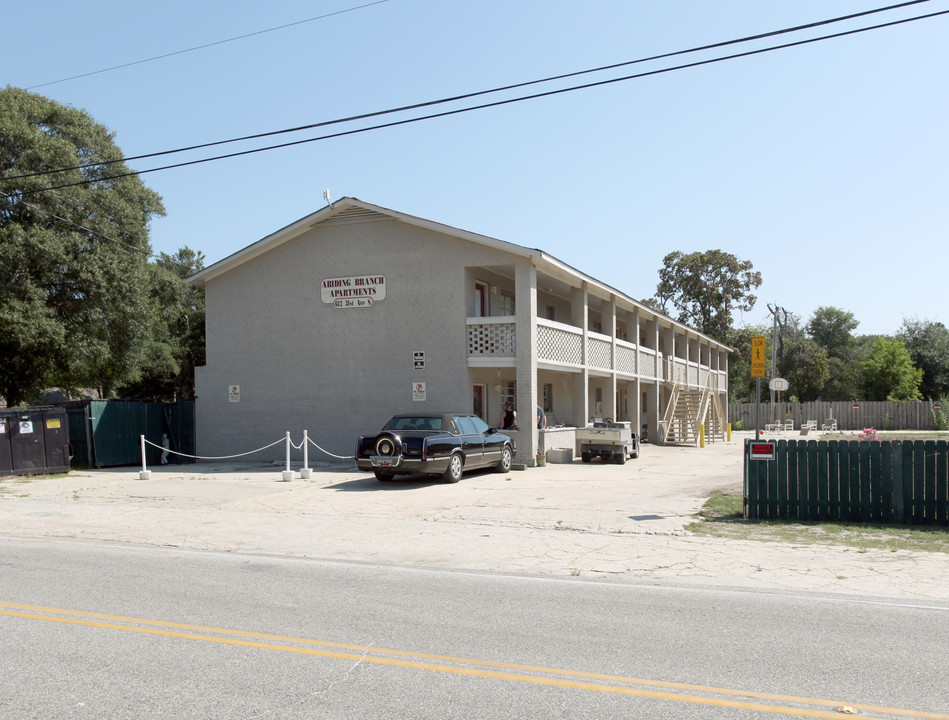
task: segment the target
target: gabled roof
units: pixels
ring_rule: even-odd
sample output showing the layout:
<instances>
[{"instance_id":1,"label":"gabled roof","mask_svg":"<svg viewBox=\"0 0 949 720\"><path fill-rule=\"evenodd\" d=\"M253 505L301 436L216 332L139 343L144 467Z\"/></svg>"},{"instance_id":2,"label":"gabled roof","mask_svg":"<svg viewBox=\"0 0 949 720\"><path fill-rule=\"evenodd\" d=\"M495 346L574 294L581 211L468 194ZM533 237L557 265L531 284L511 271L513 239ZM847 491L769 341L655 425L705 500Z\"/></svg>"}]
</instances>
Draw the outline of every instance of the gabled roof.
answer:
<instances>
[{"instance_id":1,"label":"gabled roof","mask_svg":"<svg viewBox=\"0 0 949 720\"><path fill-rule=\"evenodd\" d=\"M393 219L450 236L495 248L523 257L533 258L534 265L549 272L554 271L581 281L607 295L613 295L642 310L726 350L731 350L726 345L689 327L576 269L543 251L522 246L368 203L353 197L344 197L327 206L273 233L217 262L188 278L189 283L200 285L233 269L306 232L315 226L377 221Z\"/></svg>"},{"instance_id":2,"label":"gabled roof","mask_svg":"<svg viewBox=\"0 0 949 720\"><path fill-rule=\"evenodd\" d=\"M207 281L265 253L319 225L328 225L393 219L455 237L500 249L522 256L542 257L543 253L514 244L368 203L352 197L344 197L329 205L275 232L219 261L188 278L188 282L202 285Z\"/></svg>"}]
</instances>

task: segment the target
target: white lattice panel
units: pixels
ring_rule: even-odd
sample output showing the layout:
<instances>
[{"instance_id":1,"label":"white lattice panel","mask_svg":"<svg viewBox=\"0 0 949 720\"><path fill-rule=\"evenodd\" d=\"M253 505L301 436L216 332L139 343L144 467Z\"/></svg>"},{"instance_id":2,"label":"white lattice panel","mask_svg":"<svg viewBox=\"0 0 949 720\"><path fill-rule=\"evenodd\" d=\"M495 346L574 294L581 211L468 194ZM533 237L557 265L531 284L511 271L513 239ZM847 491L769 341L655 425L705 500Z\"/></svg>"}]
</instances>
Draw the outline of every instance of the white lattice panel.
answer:
<instances>
[{"instance_id":1,"label":"white lattice panel","mask_svg":"<svg viewBox=\"0 0 949 720\"><path fill-rule=\"evenodd\" d=\"M617 346L617 371L628 374L636 374L636 350L622 346Z\"/></svg>"},{"instance_id":2,"label":"white lattice panel","mask_svg":"<svg viewBox=\"0 0 949 720\"><path fill-rule=\"evenodd\" d=\"M588 366L603 369L612 369L611 344L608 342L600 340L596 338L590 338L588 345Z\"/></svg>"},{"instance_id":3,"label":"white lattice panel","mask_svg":"<svg viewBox=\"0 0 949 720\"><path fill-rule=\"evenodd\" d=\"M515 338L515 327L513 323L496 323L498 324L475 325L468 325L468 356L514 356L516 347Z\"/></svg>"},{"instance_id":4,"label":"white lattice panel","mask_svg":"<svg viewBox=\"0 0 949 720\"><path fill-rule=\"evenodd\" d=\"M649 353L641 352L638 355L639 374L645 377L656 377L656 360L655 356Z\"/></svg>"},{"instance_id":5,"label":"white lattice panel","mask_svg":"<svg viewBox=\"0 0 949 720\"><path fill-rule=\"evenodd\" d=\"M537 336L538 359L548 361L577 365L581 363L582 358L581 337L577 334L570 333L543 325L537 325Z\"/></svg>"}]
</instances>

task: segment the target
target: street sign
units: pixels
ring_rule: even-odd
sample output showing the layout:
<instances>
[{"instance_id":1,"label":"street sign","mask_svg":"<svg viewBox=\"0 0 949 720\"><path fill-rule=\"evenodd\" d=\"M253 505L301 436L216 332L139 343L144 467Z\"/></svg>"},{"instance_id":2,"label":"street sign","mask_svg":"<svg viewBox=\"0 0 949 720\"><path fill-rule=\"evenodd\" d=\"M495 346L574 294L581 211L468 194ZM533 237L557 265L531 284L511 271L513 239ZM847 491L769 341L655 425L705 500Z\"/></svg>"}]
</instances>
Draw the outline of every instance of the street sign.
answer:
<instances>
[{"instance_id":1,"label":"street sign","mask_svg":"<svg viewBox=\"0 0 949 720\"><path fill-rule=\"evenodd\" d=\"M773 441L753 441L749 443L749 458L752 460L775 460L775 455L776 443Z\"/></svg>"},{"instance_id":2,"label":"street sign","mask_svg":"<svg viewBox=\"0 0 949 720\"><path fill-rule=\"evenodd\" d=\"M754 378L763 378L765 374L766 360L765 337L761 336L752 338L751 376Z\"/></svg>"}]
</instances>

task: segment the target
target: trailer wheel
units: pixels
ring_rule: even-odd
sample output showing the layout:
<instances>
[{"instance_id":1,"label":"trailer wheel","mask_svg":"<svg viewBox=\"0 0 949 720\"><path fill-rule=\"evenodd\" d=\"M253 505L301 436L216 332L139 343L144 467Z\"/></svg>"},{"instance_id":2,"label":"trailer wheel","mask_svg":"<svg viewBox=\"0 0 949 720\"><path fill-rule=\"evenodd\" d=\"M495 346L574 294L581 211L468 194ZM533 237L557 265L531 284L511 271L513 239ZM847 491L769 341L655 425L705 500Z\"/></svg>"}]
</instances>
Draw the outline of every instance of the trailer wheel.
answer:
<instances>
[{"instance_id":1,"label":"trailer wheel","mask_svg":"<svg viewBox=\"0 0 949 720\"><path fill-rule=\"evenodd\" d=\"M592 457L590 453L586 451L582 451L584 452L581 452L581 459L583 463L590 463L592 459Z\"/></svg>"}]
</instances>

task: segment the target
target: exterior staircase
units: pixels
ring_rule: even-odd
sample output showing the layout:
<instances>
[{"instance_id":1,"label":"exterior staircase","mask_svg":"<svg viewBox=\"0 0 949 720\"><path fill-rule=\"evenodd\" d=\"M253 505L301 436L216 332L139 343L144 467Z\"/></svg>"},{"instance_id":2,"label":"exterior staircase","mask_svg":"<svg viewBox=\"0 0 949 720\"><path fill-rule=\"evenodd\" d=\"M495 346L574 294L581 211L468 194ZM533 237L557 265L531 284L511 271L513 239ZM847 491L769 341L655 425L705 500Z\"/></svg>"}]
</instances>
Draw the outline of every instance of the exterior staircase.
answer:
<instances>
[{"instance_id":1,"label":"exterior staircase","mask_svg":"<svg viewBox=\"0 0 949 720\"><path fill-rule=\"evenodd\" d=\"M704 426L705 442L725 441L727 420L721 402L716 379L710 374L704 389L690 389L673 378L671 384L672 392L664 417L660 424L661 431L660 440L661 444L684 444L698 446L700 439L700 426Z\"/></svg>"}]
</instances>

